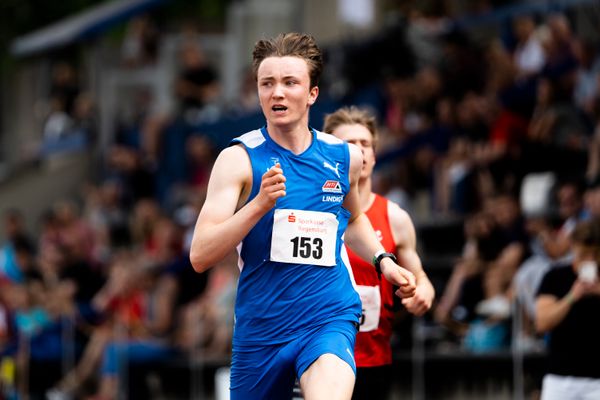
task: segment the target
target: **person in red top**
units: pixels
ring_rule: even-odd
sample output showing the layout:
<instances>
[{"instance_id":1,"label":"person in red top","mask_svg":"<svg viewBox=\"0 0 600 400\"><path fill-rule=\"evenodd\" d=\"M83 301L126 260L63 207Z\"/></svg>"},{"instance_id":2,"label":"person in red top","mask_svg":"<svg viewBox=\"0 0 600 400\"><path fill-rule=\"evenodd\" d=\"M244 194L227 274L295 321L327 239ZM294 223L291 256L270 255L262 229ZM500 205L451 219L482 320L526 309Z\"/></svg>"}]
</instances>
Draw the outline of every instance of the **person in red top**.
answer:
<instances>
[{"instance_id":1,"label":"person in red top","mask_svg":"<svg viewBox=\"0 0 600 400\"><path fill-rule=\"evenodd\" d=\"M362 211L366 214L386 252L395 254L398 259L398 264L410 270L416 277L416 294L410 298L403 299L402 303L409 312L417 316L421 316L430 309L435 295L434 289L423 269L420 258L416 251L416 236L414 226L408 214L396 204L372 192L372 174L375 163L375 147L377 139L376 120L368 111L355 107L344 107L326 116L323 130L359 147L363 154L363 165L359 181L359 194ZM390 342L392 331L394 296L394 287L379 276L371 264L365 262L348 249L348 256L362 304L363 312L361 323L355 346L355 359L357 367L357 374L353 399L385 399L389 397L392 382L391 375L392 352Z\"/></svg>"}]
</instances>

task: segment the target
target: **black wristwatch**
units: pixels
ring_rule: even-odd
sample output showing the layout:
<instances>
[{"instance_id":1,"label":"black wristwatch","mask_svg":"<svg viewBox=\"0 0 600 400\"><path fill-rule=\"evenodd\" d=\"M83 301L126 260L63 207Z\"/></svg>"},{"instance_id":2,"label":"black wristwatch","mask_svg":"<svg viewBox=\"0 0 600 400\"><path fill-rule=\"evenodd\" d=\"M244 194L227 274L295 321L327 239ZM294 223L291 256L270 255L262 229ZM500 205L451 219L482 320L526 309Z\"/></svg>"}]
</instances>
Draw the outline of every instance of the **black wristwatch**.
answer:
<instances>
[{"instance_id":1,"label":"black wristwatch","mask_svg":"<svg viewBox=\"0 0 600 400\"><path fill-rule=\"evenodd\" d=\"M386 258L390 258L396 263L397 263L397 259L395 255L393 253L387 252L379 252L374 255L372 262L378 274L381 274L381 269L380 264L382 259L388 257Z\"/></svg>"}]
</instances>

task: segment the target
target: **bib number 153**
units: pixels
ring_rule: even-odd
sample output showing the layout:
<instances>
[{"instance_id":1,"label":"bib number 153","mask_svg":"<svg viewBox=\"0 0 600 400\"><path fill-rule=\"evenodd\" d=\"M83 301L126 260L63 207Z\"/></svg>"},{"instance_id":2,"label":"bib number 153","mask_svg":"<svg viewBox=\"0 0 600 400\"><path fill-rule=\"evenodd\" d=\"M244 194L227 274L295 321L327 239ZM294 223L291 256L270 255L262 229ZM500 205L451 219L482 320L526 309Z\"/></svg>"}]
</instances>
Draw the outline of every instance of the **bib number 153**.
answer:
<instances>
[{"instance_id":1,"label":"bib number 153","mask_svg":"<svg viewBox=\"0 0 600 400\"><path fill-rule=\"evenodd\" d=\"M336 247L338 223L335 215L331 213L314 211L291 209L276 209L274 213L270 259L272 261L288 263L324 266L336 266Z\"/></svg>"},{"instance_id":2,"label":"bib number 153","mask_svg":"<svg viewBox=\"0 0 600 400\"><path fill-rule=\"evenodd\" d=\"M293 257L310 258L311 256L316 259L321 259L323 256L323 240L317 237L313 238L307 237L298 237L298 236L291 239L293 246Z\"/></svg>"}]
</instances>

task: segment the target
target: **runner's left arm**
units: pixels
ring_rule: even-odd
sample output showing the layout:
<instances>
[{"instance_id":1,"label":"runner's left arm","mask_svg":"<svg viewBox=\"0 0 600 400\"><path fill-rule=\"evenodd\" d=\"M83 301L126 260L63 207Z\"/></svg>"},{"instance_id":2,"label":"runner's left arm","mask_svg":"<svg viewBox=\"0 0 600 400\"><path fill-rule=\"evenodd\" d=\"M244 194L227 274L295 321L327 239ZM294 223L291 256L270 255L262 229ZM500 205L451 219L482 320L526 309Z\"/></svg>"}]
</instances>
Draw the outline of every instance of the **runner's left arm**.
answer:
<instances>
[{"instance_id":1,"label":"runner's left arm","mask_svg":"<svg viewBox=\"0 0 600 400\"><path fill-rule=\"evenodd\" d=\"M373 256L379 252L385 251L380 243L377 239L372 226L366 215L363 214L360 208L358 189L358 182L362 165L362 152L355 146L349 143L350 153L350 190L344 202L344 206L351 214L351 215L345 235L345 242L357 255L367 262L371 263ZM395 263L391 259L386 257L380 263L381 271L385 278L391 283L399 287L395 294L400 297L405 298L414 296L416 286L415 277L411 272Z\"/></svg>"},{"instance_id":2,"label":"runner's left arm","mask_svg":"<svg viewBox=\"0 0 600 400\"><path fill-rule=\"evenodd\" d=\"M412 220L406 211L402 209L395 203L388 201L388 214L395 244L399 264L403 266L414 274L416 279L416 289L415 296L401 300L403 304L409 312L417 316L421 316L431 308L435 295L435 290L423 268L421 260L416 250L416 232Z\"/></svg>"}]
</instances>

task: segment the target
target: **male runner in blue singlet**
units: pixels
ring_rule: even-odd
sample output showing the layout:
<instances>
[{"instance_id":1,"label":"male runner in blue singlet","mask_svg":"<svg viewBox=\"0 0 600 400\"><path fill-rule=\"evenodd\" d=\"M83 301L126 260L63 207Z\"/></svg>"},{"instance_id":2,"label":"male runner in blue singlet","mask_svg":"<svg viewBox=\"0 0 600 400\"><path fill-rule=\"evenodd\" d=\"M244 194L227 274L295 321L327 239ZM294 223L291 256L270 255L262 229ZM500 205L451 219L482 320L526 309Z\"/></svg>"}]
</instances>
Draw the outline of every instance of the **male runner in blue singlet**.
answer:
<instances>
[{"instance_id":1,"label":"male runner in blue singlet","mask_svg":"<svg viewBox=\"0 0 600 400\"><path fill-rule=\"evenodd\" d=\"M361 213L357 185L362 165L361 151L332 136L318 132L308 126L308 111L319 95L318 81L322 68L321 52L312 37L305 34L290 33L257 42L253 54L253 68L257 81L259 100L267 122L266 126L234 139L231 146L222 151L215 163L209 182L207 196L196 225L190 255L195 270L201 272L218 262L236 247L239 253L240 275L236 302L231 375L231 399L291 399L294 382L298 378L305 399L350 399L355 379L354 344L361 305L350 272L340 258L342 239L361 257L373 262L387 280L400 288L395 293L404 299L415 294L415 279L412 273L396 264L394 256L384 252L367 218Z\"/></svg>"}]
</instances>

